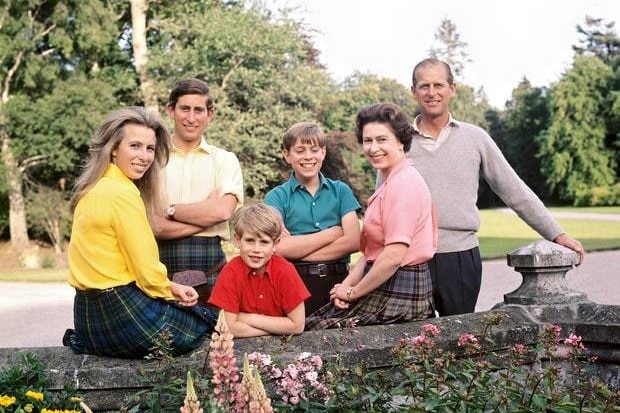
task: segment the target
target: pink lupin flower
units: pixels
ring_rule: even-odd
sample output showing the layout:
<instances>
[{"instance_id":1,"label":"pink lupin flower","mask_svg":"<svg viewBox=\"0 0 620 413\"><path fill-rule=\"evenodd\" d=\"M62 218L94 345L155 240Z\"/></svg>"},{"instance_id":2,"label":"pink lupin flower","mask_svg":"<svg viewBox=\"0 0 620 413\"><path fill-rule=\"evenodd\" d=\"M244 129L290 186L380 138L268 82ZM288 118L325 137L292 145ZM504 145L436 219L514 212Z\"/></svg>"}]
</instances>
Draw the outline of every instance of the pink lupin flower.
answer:
<instances>
[{"instance_id":1,"label":"pink lupin flower","mask_svg":"<svg viewBox=\"0 0 620 413\"><path fill-rule=\"evenodd\" d=\"M241 383L241 392L243 395L246 402L246 409L236 411L240 412L259 413L272 413L273 411L270 398L267 397L265 389L259 374L258 369L249 363L247 354L244 354L243 369L243 377Z\"/></svg>"},{"instance_id":2,"label":"pink lupin flower","mask_svg":"<svg viewBox=\"0 0 620 413\"><path fill-rule=\"evenodd\" d=\"M216 401L226 410L228 406L235 403L238 396L240 387L239 378L239 374L233 349L234 344L232 335L225 321L224 311L220 311L215 329L211 337L209 357L209 363L213 373L212 383L215 384L214 391Z\"/></svg>"},{"instance_id":3,"label":"pink lupin flower","mask_svg":"<svg viewBox=\"0 0 620 413\"><path fill-rule=\"evenodd\" d=\"M184 401L184 405L180 409L180 413L203 413L203 409L200 407L200 403L197 397L191 373L188 370L187 377L186 396Z\"/></svg>"}]
</instances>

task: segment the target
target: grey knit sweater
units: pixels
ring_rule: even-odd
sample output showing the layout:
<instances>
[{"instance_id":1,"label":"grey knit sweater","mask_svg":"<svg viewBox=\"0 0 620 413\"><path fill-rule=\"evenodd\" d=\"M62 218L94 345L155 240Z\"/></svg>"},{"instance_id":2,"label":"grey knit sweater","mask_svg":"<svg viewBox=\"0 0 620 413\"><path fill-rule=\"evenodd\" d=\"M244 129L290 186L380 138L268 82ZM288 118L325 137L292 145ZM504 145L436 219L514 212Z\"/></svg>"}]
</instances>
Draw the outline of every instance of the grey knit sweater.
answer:
<instances>
[{"instance_id":1,"label":"grey knit sweater","mask_svg":"<svg viewBox=\"0 0 620 413\"><path fill-rule=\"evenodd\" d=\"M435 151L431 152L421 147L415 139L407 155L424 178L430 190L433 201L436 207L439 230L439 240L437 252L442 253L468 250L478 245L477 233L480 223L479 211L476 206L480 176L484 177L496 194L510 207L531 227L546 239L552 240L564 231L555 221L539 198L533 192L518 176L489 135L482 129L474 125L462 122L455 121L447 138Z\"/></svg>"}]
</instances>

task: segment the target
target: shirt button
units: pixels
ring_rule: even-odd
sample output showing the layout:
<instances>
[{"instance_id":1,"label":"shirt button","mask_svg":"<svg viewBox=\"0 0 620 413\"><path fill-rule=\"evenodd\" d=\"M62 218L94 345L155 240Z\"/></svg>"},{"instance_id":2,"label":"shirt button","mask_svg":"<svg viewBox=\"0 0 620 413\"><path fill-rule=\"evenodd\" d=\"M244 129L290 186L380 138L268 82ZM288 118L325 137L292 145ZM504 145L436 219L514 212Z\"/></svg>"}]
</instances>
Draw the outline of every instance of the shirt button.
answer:
<instances>
[{"instance_id":1,"label":"shirt button","mask_svg":"<svg viewBox=\"0 0 620 413\"><path fill-rule=\"evenodd\" d=\"M319 226L319 222L316 222L315 225L317 228Z\"/></svg>"},{"instance_id":2,"label":"shirt button","mask_svg":"<svg viewBox=\"0 0 620 413\"><path fill-rule=\"evenodd\" d=\"M314 202L312 202L312 205L315 206L317 204Z\"/></svg>"},{"instance_id":3,"label":"shirt button","mask_svg":"<svg viewBox=\"0 0 620 413\"><path fill-rule=\"evenodd\" d=\"M259 299L263 299L263 294L260 294L259 297Z\"/></svg>"}]
</instances>

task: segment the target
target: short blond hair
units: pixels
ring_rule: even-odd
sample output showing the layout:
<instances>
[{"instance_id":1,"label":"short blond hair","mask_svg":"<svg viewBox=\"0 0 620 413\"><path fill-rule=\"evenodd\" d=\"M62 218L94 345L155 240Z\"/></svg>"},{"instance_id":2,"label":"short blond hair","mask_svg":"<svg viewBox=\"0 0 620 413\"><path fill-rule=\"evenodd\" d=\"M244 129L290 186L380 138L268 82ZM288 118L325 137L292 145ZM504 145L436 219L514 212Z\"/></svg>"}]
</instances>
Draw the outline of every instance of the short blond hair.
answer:
<instances>
[{"instance_id":1,"label":"short blond hair","mask_svg":"<svg viewBox=\"0 0 620 413\"><path fill-rule=\"evenodd\" d=\"M234 233L238 238L242 237L244 233L261 234L265 234L275 241L279 239L281 235L283 226L282 219L277 209L262 203L252 205L244 206L235 213L232 219L232 225Z\"/></svg>"}]
</instances>

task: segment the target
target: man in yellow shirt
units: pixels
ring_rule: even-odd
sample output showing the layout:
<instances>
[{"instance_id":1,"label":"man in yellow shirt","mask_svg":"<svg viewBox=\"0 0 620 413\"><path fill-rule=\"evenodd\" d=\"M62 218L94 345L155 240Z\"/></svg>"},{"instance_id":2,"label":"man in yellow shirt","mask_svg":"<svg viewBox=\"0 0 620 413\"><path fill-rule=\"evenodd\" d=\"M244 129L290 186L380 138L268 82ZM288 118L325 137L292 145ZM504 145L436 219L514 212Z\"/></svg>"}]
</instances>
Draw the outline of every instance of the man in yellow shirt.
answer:
<instances>
[{"instance_id":1,"label":"man in yellow shirt","mask_svg":"<svg viewBox=\"0 0 620 413\"><path fill-rule=\"evenodd\" d=\"M175 122L169 163L164 169L164 192L166 201L164 215L152 220L153 229L158 241L161 261L167 266L169 278L174 273L187 270L199 270L207 273L207 282L212 288L220 268L227 261L220 242L230 238L228 221L243 201L243 185L241 167L235 154L207 143L202 133L215 115L214 100L206 83L198 79L190 78L178 82L171 92L167 109L168 115ZM201 302L209 298L201 296Z\"/></svg>"}]
</instances>

